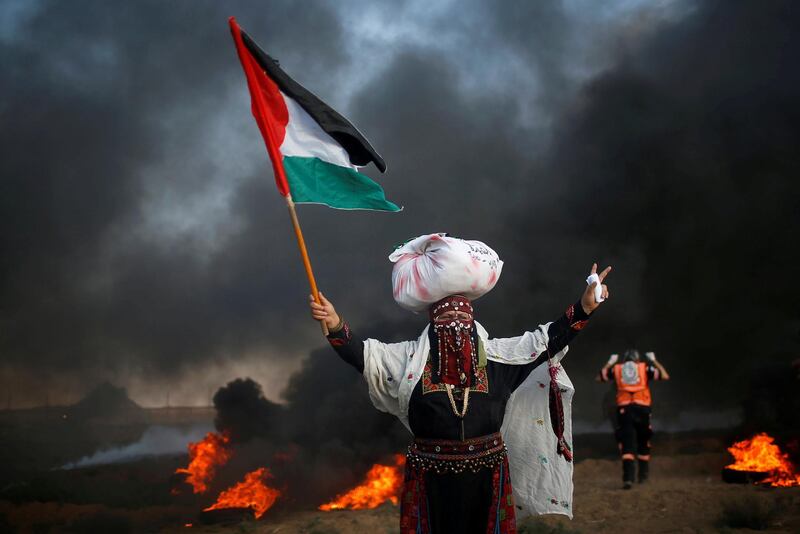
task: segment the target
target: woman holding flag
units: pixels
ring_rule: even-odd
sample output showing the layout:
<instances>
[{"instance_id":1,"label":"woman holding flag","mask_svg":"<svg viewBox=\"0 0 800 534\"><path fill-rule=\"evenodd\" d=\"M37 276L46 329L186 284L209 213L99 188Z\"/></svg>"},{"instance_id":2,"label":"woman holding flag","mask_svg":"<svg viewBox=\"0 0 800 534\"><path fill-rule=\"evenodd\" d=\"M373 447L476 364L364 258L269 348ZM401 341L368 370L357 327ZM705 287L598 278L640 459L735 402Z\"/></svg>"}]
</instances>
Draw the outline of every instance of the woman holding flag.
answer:
<instances>
[{"instance_id":1,"label":"woman holding flag","mask_svg":"<svg viewBox=\"0 0 800 534\"><path fill-rule=\"evenodd\" d=\"M393 279L395 300L406 309L428 312L429 323L417 340L388 344L371 339L362 341L324 296L310 302L312 318L328 325L330 344L343 359L364 375L371 399L377 409L396 415L415 437L408 450L401 506L401 534L507 534L516 532L516 516L556 512L572 517L571 383L560 363L570 341L584 327L593 311L609 296L604 281L611 267L598 274L593 264L589 283L580 299L569 306L560 318L514 338L492 338L475 319L473 300L491 290L503 265L492 249L480 242L458 240L442 234L429 234L410 241L389 257L395 264ZM461 274L477 264L484 268L467 276ZM464 243L468 252L460 258L457 249ZM453 294L443 294L459 286L463 289Z\"/></svg>"},{"instance_id":2,"label":"woman holding flag","mask_svg":"<svg viewBox=\"0 0 800 534\"><path fill-rule=\"evenodd\" d=\"M252 112L265 141L280 194L285 197L311 288L311 312L340 356L364 375L374 407L397 416L415 437L408 451L401 509L402 534L507 534L516 532L516 515L559 513L572 517L571 383L560 363L568 345L609 292L603 282L611 267L598 274L594 264L584 295L558 319L514 338L491 338L474 317L473 301L495 287L503 265L494 251L481 242L455 239L443 234L422 235L392 253L394 298L405 309L428 312L429 323L417 340L389 345L369 338L362 342L317 288L295 210L294 203L320 203L339 209L401 210L386 199L380 186L357 170L371 162L384 172L386 163L350 122L288 76L231 18L230 27L251 95Z\"/></svg>"}]
</instances>

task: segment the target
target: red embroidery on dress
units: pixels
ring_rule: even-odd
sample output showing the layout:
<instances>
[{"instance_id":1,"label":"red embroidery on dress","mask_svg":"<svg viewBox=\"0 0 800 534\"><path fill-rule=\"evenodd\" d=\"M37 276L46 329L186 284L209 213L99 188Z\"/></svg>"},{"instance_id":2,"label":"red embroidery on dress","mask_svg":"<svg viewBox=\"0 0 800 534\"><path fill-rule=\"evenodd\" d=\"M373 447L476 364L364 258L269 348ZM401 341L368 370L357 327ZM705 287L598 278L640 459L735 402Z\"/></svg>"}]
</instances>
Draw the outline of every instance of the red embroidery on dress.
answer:
<instances>
[{"instance_id":1,"label":"red embroidery on dress","mask_svg":"<svg viewBox=\"0 0 800 534\"><path fill-rule=\"evenodd\" d=\"M350 329L349 324L345 322L341 330L337 332L330 334L328 338L329 343L333 346L342 346L349 343L352 339L352 333Z\"/></svg>"},{"instance_id":2,"label":"red embroidery on dress","mask_svg":"<svg viewBox=\"0 0 800 534\"><path fill-rule=\"evenodd\" d=\"M587 325L588 321L586 320L581 320L583 321L578 321L570 325L570 328L575 331L579 331L581 330Z\"/></svg>"},{"instance_id":3,"label":"red embroidery on dress","mask_svg":"<svg viewBox=\"0 0 800 534\"><path fill-rule=\"evenodd\" d=\"M428 507L428 490L426 486L426 479L424 471L415 467L411 462L407 462L400 502L400 534L430 534L430 511ZM517 533L515 504L508 462L508 458L504 456L503 461L492 468L492 494L486 529L486 534L513 534ZM448 513L457 513L455 510Z\"/></svg>"},{"instance_id":4,"label":"red embroidery on dress","mask_svg":"<svg viewBox=\"0 0 800 534\"><path fill-rule=\"evenodd\" d=\"M428 360L424 368L422 376L422 388L423 394L440 391L445 392L445 385L442 383L434 384L432 381L432 368L430 360ZM471 393L489 393L489 387L488 376L486 371L486 367L478 367L476 372L477 382L469 388Z\"/></svg>"},{"instance_id":5,"label":"red embroidery on dress","mask_svg":"<svg viewBox=\"0 0 800 534\"><path fill-rule=\"evenodd\" d=\"M563 456L567 462L572 462L573 458L571 447L567 442L563 435L565 427L564 420L564 412L562 395L566 390L560 388L557 382L557 377L560 367L559 365L553 365L551 360L548 361L550 380L549 410L554 433L557 439L557 453Z\"/></svg>"},{"instance_id":6,"label":"red embroidery on dress","mask_svg":"<svg viewBox=\"0 0 800 534\"><path fill-rule=\"evenodd\" d=\"M571 323L575 314L574 305L575 304L571 304L566 310L565 313L567 317L569 322Z\"/></svg>"},{"instance_id":7,"label":"red embroidery on dress","mask_svg":"<svg viewBox=\"0 0 800 534\"><path fill-rule=\"evenodd\" d=\"M508 459L505 457L503 463L496 467L493 472L492 481L493 491L492 502L489 512L489 517L486 532L494 534L516 534L517 531L515 514L516 514L512 485L509 472Z\"/></svg>"},{"instance_id":8,"label":"red embroidery on dress","mask_svg":"<svg viewBox=\"0 0 800 534\"><path fill-rule=\"evenodd\" d=\"M343 328L344 338L347 342L351 341L352 337L352 333L350 329L349 324L345 322L343 325Z\"/></svg>"}]
</instances>

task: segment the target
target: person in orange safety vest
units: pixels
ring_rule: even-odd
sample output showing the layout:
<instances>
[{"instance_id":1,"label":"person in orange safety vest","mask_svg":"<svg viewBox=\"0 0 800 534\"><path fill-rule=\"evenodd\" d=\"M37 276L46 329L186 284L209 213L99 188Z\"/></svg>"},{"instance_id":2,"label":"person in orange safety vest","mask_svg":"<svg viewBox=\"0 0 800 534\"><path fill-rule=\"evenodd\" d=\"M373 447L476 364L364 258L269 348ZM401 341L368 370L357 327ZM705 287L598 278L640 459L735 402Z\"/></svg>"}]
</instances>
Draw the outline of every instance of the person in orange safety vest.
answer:
<instances>
[{"instance_id":1,"label":"person in orange safety vest","mask_svg":"<svg viewBox=\"0 0 800 534\"><path fill-rule=\"evenodd\" d=\"M646 352L643 359L636 349L625 350L621 363L617 354L613 354L597 376L597 381L614 382L616 391L616 419L615 432L623 463L623 489L631 489L637 469L636 461L638 461L638 480L641 484L648 479L650 455L650 439L652 435L651 416L652 400L649 383L655 380L669 380L669 375L664 367L657 361L654 352Z\"/></svg>"}]
</instances>

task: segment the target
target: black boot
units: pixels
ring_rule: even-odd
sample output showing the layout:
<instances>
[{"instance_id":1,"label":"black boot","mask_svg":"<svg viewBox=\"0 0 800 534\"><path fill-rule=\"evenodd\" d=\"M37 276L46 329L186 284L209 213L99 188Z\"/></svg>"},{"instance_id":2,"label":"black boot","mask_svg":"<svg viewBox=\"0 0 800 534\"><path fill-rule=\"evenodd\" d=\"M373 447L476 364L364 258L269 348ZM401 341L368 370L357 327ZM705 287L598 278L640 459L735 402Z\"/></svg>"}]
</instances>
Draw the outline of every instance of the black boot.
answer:
<instances>
[{"instance_id":1,"label":"black boot","mask_svg":"<svg viewBox=\"0 0 800 534\"><path fill-rule=\"evenodd\" d=\"M631 489L635 478L635 472L636 466L634 460L625 459L623 462L623 489Z\"/></svg>"},{"instance_id":2,"label":"black boot","mask_svg":"<svg viewBox=\"0 0 800 534\"><path fill-rule=\"evenodd\" d=\"M643 483L647 481L649 473L649 461L640 459L638 461L638 482Z\"/></svg>"}]
</instances>

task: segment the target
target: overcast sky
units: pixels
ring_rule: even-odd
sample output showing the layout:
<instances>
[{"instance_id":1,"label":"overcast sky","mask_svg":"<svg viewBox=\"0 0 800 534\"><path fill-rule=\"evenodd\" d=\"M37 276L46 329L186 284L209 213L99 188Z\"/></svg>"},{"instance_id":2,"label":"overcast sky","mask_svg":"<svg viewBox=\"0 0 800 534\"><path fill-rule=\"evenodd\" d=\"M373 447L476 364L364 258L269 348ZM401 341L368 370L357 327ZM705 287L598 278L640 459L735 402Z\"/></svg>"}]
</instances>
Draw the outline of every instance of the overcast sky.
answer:
<instances>
[{"instance_id":1,"label":"overcast sky","mask_svg":"<svg viewBox=\"0 0 800 534\"><path fill-rule=\"evenodd\" d=\"M102 380L123 386L143 405L180 404L206 404L212 391L235 377L251 376L274 401L302 360L325 343L306 310L307 285L284 204L277 194L262 139L250 114L249 95L226 23L231 15L288 73L352 120L387 160L388 171L365 168L405 210L399 214L337 211L315 205L298 208L320 286L362 335L394 340L415 338L425 322L392 303L388 255L395 245L421 233L440 231L487 242L506 262L498 288L475 304L478 317L495 336L511 336L555 318L578 297L591 262L612 263L611 298L573 345L566 367L578 387L577 405L589 410L604 391L591 380L610 352L632 345L657 352L676 379L662 394L675 407L736 405L744 379L758 364L787 362L800 351L799 291L796 284L798 205L798 6L791 2L590 1L218 2L5 1L0 6L0 385L12 407L75 401Z\"/></svg>"}]
</instances>

